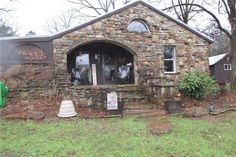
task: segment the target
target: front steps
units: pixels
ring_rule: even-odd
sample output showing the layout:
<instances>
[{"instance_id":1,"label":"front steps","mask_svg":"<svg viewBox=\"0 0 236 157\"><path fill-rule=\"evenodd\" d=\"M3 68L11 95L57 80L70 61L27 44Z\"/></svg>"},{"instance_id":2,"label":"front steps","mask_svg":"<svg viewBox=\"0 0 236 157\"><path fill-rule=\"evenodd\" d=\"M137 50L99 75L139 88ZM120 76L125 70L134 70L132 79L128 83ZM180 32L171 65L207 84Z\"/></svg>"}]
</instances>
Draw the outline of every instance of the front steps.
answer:
<instances>
[{"instance_id":1,"label":"front steps","mask_svg":"<svg viewBox=\"0 0 236 157\"><path fill-rule=\"evenodd\" d=\"M148 96L144 95L140 88L136 85L132 84L127 84L123 85L108 85L86 86L73 86L73 85L68 87L67 91L69 91L69 94L73 101L81 107L90 107L97 110L106 110L107 98L107 93L109 93L115 91L117 94L118 102L123 105L123 108L124 112L134 112L132 111L143 112L149 110L153 110L157 109L158 105L157 103L153 104L148 101ZM58 91L63 95L64 92L65 94L65 86Z\"/></svg>"},{"instance_id":2,"label":"front steps","mask_svg":"<svg viewBox=\"0 0 236 157\"><path fill-rule=\"evenodd\" d=\"M126 116L130 116L143 117L141 118L146 117L151 117L162 116L166 114L165 110L162 110L158 109L160 110L155 109L151 110L145 110L142 109L138 110L124 110L123 112L123 116L128 117Z\"/></svg>"}]
</instances>

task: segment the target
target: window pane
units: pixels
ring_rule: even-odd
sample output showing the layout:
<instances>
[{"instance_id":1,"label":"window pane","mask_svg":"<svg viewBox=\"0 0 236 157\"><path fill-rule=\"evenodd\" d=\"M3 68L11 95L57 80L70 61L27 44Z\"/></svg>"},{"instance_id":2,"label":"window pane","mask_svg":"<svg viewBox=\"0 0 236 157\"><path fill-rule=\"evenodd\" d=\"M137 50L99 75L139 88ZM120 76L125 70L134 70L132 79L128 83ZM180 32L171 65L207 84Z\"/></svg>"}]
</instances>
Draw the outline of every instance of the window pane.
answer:
<instances>
[{"instance_id":1,"label":"window pane","mask_svg":"<svg viewBox=\"0 0 236 157\"><path fill-rule=\"evenodd\" d=\"M148 30L146 26L144 26L146 25L139 21L131 21L133 22L129 23L128 28L127 26L128 31L141 32L147 32Z\"/></svg>"},{"instance_id":2,"label":"window pane","mask_svg":"<svg viewBox=\"0 0 236 157\"><path fill-rule=\"evenodd\" d=\"M227 70L227 64L224 64L224 70Z\"/></svg>"},{"instance_id":3,"label":"window pane","mask_svg":"<svg viewBox=\"0 0 236 157\"><path fill-rule=\"evenodd\" d=\"M173 59L174 57L174 47L172 46L166 46L164 52L164 59Z\"/></svg>"},{"instance_id":4,"label":"window pane","mask_svg":"<svg viewBox=\"0 0 236 157\"><path fill-rule=\"evenodd\" d=\"M91 84L91 70L89 62L89 54L82 54L76 57L76 68L75 66L72 70L72 73L74 78L73 79L74 81L80 84L85 85Z\"/></svg>"},{"instance_id":5,"label":"window pane","mask_svg":"<svg viewBox=\"0 0 236 157\"><path fill-rule=\"evenodd\" d=\"M76 59L76 65L89 65L89 54L84 54L77 56Z\"/></svg>"},{"instance_id":6,"label":"window pane","mask_svg":"<svg viewBox=\"0 0 236 157\"><path fill-rule=\"evenodd\" d=\"M224 70L232 70L231 64L224 64Z\"/></svg>"},{"instance_id":7,"label":"window pane","mask_svg":"<svg viewBox=\"0 0 236 157\"><path fill-rule=\"evenodd\" d=\"M91 83L91 69L89 65L77 65L76 67L72 68L73 80L78 83L84 85L92 84Z\"/></svg>"},{"instance_id":8,"label":"window pane","mask_svg":"<svg viewBox=\"0 0 236 157\"><path fill-rule=\"evenodd\" d=\"M165 60L164 63L164 68L165 72L174 72L174 61L172 60Z\"/></svg>"}]
</instances>

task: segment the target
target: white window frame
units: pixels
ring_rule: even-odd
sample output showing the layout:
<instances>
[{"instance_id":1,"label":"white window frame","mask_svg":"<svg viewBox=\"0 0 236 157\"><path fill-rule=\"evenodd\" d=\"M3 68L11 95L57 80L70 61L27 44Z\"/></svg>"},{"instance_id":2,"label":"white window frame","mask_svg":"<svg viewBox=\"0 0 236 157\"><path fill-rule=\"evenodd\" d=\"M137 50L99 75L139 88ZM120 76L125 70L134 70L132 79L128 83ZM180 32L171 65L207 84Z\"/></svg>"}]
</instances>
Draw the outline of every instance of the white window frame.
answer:
<instances>
[{"instance_id":1,"label":"white window frame","mask_svg":"<svg viewBox=\"0 0 236 157\"><path fill-rule=\"evenodd\" d=\"M232 68L231 64L224 64L224 69L225 71L232 70Z\"/></svg>"},{"instance_id":2,"label":"white window frame","mask_svg":"<svg viewBox=\"0 0 236 157\"><path fill-rule=\"evenodd\" d=\"M174 45L165 45L164 47L164 51L163 56L165 52L165 47L173 47L173 54L174 52L173 57L172 59L165 59L164 57L164 64L165 66L165 61L173 61L173 71L165 71L165 67L164 69L164 73L167 74L175 74L176 72L176 46Z\"/></svg>"}]
</instances>

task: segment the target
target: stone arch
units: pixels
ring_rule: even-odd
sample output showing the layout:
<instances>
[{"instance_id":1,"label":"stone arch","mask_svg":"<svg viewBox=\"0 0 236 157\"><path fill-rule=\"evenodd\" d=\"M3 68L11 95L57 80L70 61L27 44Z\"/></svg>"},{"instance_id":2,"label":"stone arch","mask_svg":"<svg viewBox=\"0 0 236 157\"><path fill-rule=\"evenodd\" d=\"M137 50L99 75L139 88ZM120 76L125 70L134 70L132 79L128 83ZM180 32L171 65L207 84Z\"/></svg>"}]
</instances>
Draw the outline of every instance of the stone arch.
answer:
<instances>
[{"instance_id":1,"label":"stone arch","mask_svg":"<svg viewBox=\"0 0 236 157\"><path fill-rule=\"evenodd\" d=\"M133 84L135 81L134 74L137 57L137 55L135 51L119 42L108 40L93 40L91 41L87 41L76 45L70 49L67 53L67 69L70 74L75 74L74 69L80 66L80 64L86 64L85 68L90 68L88 73L91 73L92 66L96 66L96 72L97 76L98 84ZM112 77L118 77L121 67L126 68L129 73L129 78L125 81L122 82L115 79L116 83ZM88 79L86 84L95 84L90 82L92 77L91 74L88 74ZM81 59L81 63L78 58L84 58L85 63ZM79 68L76 70L81 71ZM73 77L71 81L74 81ZM71 76L74 77L76 76Z\"/></svg>"},{"instance_id":2,"label":"stone arch","mask_svg":"<svg viewBox=\"0 0 236 157\"><path fill-rule=\"evenodd\" d=\"M103 40L98 39L96 40L90 40L83 42L80 43L75 45L67 51L67 55L79 47L83 46L84 45L96 42L104 43L113 44L120 47L125 49L129 52L134 56L138 56L138 55L134 50L122 43L117 41L106 39L101 39Z\"/></svg>"}]
</instances>

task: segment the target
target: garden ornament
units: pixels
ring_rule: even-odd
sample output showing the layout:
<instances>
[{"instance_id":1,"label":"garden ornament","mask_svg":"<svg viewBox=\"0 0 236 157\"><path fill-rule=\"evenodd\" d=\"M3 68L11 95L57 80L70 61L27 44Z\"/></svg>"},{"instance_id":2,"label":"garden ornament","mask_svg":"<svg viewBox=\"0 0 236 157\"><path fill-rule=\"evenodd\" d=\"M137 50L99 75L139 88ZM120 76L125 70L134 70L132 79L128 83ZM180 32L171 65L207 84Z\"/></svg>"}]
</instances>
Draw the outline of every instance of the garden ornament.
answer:
<instances>
[{"instance_id":1,"label":"garden ornament","mask_svg":"<svg viewBox=\"0 0 236 157\"><path fill-rule=\"evenodd\" d=\"M9 91L9 90L5 84L3 83L5 82L0 81L0 108L1 108L5 107L6 101L6 97Z\"/></svg>"}]
</instances>

